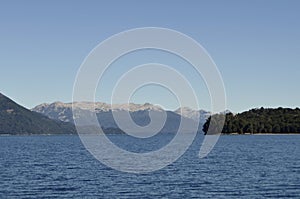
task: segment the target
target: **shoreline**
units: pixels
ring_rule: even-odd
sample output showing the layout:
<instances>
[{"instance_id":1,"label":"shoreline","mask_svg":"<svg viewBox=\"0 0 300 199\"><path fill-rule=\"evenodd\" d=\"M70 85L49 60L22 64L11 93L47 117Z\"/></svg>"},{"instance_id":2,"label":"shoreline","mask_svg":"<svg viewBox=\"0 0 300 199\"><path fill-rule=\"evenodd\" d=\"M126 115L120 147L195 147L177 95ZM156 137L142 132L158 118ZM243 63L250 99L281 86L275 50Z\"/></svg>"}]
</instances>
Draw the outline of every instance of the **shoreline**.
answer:
<instances>
[{"instance_id":1,"label":"shoreline","mask_svg":"<svg viewBox=\"0 0 300 199\"><path fill-rule=\"evenodd\" d=\"M248 133L241 134L237 133L231 133L227 134L220 134L223 135L300 135L300 133L252 133L254 134Z\"/></svg>"},{"instance_id":2,"label":"shoreline","mask_svg":"<svg viewBox=\"0 0 300 199\"><path fill-rule=\"evenodd\" d=\"M252 134L248 133L244 134L234 133L230 133L228 134L219 134L222 136L241 136L256 136L268 135L272 136L279 135L277 136L290 135L300 135L300 133L254 133ZM0 137L11 136L59 136L74 135L78 136L80 135L76 133L70 134L71 133L61 134L9 134L5 133L7 134L0 134ZM105 133L108 135L124 135L124 133ZM161 133L164 134L177 134L175 133ZM205 136L204 134L201 135ZM104 134L103 134L101 135L106 135ZM187 134L189 134L188 132ZM98 135L97 133L96 135Z\"/></svg>"}]
</instances>

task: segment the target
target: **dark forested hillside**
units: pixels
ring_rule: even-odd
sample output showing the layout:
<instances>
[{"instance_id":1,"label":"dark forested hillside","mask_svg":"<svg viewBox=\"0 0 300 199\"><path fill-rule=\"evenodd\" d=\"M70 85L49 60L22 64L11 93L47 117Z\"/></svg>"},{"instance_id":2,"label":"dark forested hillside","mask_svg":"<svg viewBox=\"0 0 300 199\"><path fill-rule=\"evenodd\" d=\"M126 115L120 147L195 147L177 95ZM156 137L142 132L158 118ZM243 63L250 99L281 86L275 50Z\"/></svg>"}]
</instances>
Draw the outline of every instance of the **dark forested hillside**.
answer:
<instances>
[{"instance_id":1,"label":"dark forested hillside","mask_svg":"<svg viewBox=\"0 0 300 199\"><path fill-rule=\"evenodd\" d=\"M52 120L47 117L43 115L29 110L17 104L13 101L0 93L0 134L58 134L71 133L75 133L75 129L73 125L68 123L57 121Z\"/></svg>"},{"instance_id":2,"label":"dark forested hillside","mask_svg":"<svg viewBox=\"0 0 300 199\"><path fill-rule=\"evenodd\" d=\"M235 133L243 134L248 133L252 134L257 133L300 133L300 108L293 109L287 108L280 108L274 109L268 108L252 109L248 111L234 115L231 113L226 114L226 118L222 133L226 134ZM211 118L208 118L202 129L206 135Z\"/></svg>"}]
</instances>

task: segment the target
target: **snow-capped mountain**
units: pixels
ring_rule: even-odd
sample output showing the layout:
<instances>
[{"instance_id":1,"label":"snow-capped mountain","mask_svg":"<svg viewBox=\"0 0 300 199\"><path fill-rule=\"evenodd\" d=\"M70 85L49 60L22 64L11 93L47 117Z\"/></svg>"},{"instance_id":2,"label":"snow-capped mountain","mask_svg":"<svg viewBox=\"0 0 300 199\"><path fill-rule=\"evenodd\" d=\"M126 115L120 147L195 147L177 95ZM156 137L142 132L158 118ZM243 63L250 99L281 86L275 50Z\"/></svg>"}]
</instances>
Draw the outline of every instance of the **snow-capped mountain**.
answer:
<instances>
[{"instance_id":1,"label":"snow-capped mountain","mask_svg":"<svg viewBox=\"0 0 300 199\"><path fill-rule=\"evenodd\" d=\"M31 110L35 112L41 113L47 116L52 119L59 120L67 122L73 122L72 108L72 104L75 109L80 109L82 110L94 112L98 114L99 113L103 113L113 111L127 111L131 112L144 111L160 111L158 112L165 111L160 107L149 103L141 104L136 104L132 103L126 104L114 104L112 105L100 102L92 103L94 102L79 102L69 103L55 102L50 104L44 103L37 106L32 109Z\"/></svg>"},{"instance_id":2,"label":"snow-capped mountain","mask_svg":"<svg viewBox=\"0 0 300 199\"><path fill-rule=\"evenodd\" d=\"M204 124L206 120L211 114L212 113L204 110L195 110L188 107L181 107L183 108L178 108L178 109L174 111L176 113L187 118L188 118L192 119L196 121L197 121L198 119L200 124Z\"/></svg>"},{"instance_id":3,"label":"snow-capped mountain","mask_svg":"<svg viewBox=\"0 0 300 199\"><path fill-rule=\"evenodd\" d=\"M207 112L203 111L194 111L191 109L185 108L174 111L167 111L158 106L149 103L141 104L136 104L132 103L126 104L116 104L112 105L100 102L92 103L94 102L74 102L74 104L70 103L55 102L50 104L42 104L35 107L31 110L43 114L52 119L59 120L67 122L74 122L73 118L72 105L74 105L74 108L78 111L84 112L84 114L88 114L93 112L96 113L98 120L103 128L119 128L114 119L114 114L118 114L121 118L127 116L125 115L129 112L132 119L137 125L143 126L147 126L151 121L149 114L154 115L154 117L162 117L165 113L166 119L165 124L161 132L176 132L179 126L181 119L190 124L191 129L196 124L195 117L197 117L197 114L200 115L200 122L199 124L201 129L207 117ZM87 120L85 123L86 125L90 125ZM185 131L191 131L188 127Z\"/></svg>"}]
</instances>

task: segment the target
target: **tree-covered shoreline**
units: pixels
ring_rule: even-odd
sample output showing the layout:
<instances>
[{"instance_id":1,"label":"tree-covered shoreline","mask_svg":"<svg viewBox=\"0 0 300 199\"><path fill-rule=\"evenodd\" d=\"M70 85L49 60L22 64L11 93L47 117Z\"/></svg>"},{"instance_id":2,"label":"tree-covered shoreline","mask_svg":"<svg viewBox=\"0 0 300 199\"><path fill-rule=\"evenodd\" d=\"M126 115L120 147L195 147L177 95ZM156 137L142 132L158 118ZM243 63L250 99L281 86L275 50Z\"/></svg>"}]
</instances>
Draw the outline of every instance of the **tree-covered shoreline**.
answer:
<instances>
[{"instance_id":1,"label":"tree-covered shoreline","mask_svg":"<svg viewBox=\"0 0 300 199\"><path fill-rule=\"evenodd\" d=\"M251 109L251 110L236 114L228 113L227 112L226 117L222 131L222 134L283 134L300 133L300 109L298 108L293 109L289 108L284 108L280 107L275 109L271 108L262 108L256 109ZM212 120L210 116L206 122L203 126L203 130L206 135L207 133L210 122L219 122L214 119ZM214 115L213 118L218 118L218 115Z\"/></svg>"}]
</instances>

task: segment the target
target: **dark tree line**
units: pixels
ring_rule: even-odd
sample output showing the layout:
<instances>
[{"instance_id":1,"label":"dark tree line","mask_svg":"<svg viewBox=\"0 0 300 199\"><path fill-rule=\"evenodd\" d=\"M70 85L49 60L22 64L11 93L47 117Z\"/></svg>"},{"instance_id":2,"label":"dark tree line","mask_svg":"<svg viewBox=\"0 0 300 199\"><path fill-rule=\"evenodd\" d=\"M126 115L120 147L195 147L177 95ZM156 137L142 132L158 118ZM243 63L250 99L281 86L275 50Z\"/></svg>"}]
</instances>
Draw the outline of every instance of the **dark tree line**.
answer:
<instances>
[{"instance_id":1,"label":"dark tree line","mask_svg":"<svg viewBox=\"0 0 300 199\"><path fill-rule=\"evenodd\" d=\"M252 134L259 133L300 133L300 108L293 109L287 108L280 108L274 109L268 108L252 109L248 111L241 113L235 115L231 113L227 113L226 117L222 131L223 134L229 134L234 133L243 134L248 133ZM212 119L209 117L206 122L203 126L203 130L205 134L207 134L208 128ZM212 121L213 124L217 121Z\"/></svg>"}]
</instances>

